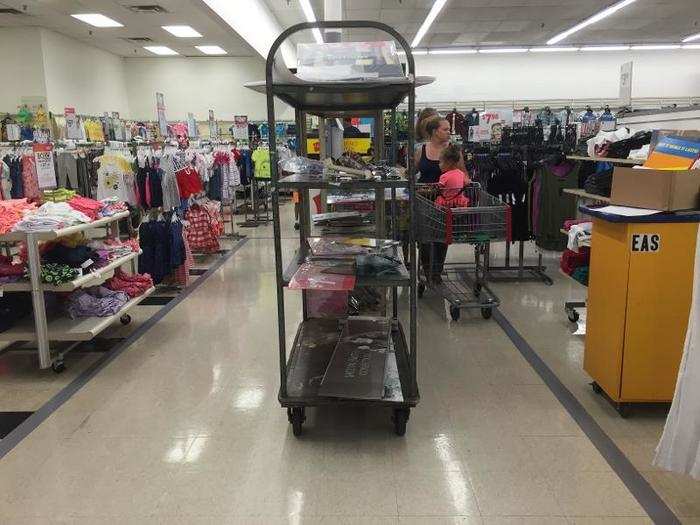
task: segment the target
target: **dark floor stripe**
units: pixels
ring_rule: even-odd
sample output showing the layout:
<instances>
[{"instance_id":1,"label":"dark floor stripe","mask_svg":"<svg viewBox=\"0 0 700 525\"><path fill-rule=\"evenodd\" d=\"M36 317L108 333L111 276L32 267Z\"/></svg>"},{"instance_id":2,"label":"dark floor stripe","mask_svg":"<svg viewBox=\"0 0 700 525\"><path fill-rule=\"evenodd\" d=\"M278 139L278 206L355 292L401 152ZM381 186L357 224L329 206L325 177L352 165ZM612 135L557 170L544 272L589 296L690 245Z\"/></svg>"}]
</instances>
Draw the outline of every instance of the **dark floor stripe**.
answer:
<instances>
[{"instance_id":1,"label":"dark floor stripe","mask_svg":"<svg viewBox=\"0 0 700 525\"><path fill-rule=\"evenodd\" d=\"M124 342L116 346L113 351L107 353L87 369L23 422L4 439L0 443L0 460L7 454L63 404L67 401L105 367L145 334L160 320L198 288L246 243L248 239L243 239L236 244L225 256L215 262L213 266L199 279L194 282L172 301L135 330Z\"/></svg>"},{"instance_id":2,"label":"dark floor stripe","mask_svg":"<svg viewBox=\"0 0 700 525\"><path fill-rule=\"evenodd\" d=\"M206 273L207 269L203 268L191 268L189 271L189 275L192 276L198 276L202 275Z\"/></svg>"},{"instance_id":3,"label":"dark floor stripe","mask_svg":"<svg viewBox=\"0 0 700 525\"><path fill-rule=\"evenodd\" d=\"M25 420L32 415L33 412L0 412L0 440L4 439L8 435Z\"/></svg>"},{"instance_id":4,"label":"dark floor stripe","mask_svg":"<svg viewBox=\"0 0 700 525\"><path fill-rule=\"evenodd\" d=\"M522 355L536 372L587 436L655 523L662 524L677 524L681 523L672 511L628 459L570 391L566 387L500 311L496 308L493 312L493 317Z\"/></svg>"},{"instance_id":5,"label":"dark floor stripe","mask_svg":"<svg viewBox=\"0 0 700 525\"><path fill-rule=\"evenodd\" d=\"M152 295L143 300L139 304L143 306L163 306L167 305L172 301L179 296L160 296Z\"/></svg>"}]
</instances>

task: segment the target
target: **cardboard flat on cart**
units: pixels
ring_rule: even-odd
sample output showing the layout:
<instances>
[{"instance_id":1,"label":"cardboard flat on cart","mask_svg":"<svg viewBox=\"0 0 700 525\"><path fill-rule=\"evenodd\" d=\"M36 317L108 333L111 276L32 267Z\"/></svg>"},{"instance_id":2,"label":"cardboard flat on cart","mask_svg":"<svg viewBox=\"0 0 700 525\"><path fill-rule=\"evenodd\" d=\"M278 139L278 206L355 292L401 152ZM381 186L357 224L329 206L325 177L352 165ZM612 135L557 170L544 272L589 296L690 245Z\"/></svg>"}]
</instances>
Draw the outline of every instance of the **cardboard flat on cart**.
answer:
<instances>
[{"instance_id":1,"label":"cardboard flat on cart","mask_svg":"<svg viewBox=\"0 0 700 525\"><path fill-rule=\"evenodd\" d=\"M611 204L668 211L695 209L700 209L700 170L667 170L639 169L616 167L613 176L611 199Z\"/></svg>"}]
</instances>

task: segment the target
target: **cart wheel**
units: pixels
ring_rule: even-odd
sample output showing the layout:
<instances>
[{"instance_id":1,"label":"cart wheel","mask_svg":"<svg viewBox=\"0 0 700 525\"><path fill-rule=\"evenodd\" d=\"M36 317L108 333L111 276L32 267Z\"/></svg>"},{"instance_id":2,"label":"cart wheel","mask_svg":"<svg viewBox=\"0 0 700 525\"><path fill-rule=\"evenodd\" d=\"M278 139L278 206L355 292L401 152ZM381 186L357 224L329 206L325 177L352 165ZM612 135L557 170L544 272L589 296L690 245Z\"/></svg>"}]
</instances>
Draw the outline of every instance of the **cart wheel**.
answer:
<instances>
[{"instance_id":1,"label":"cart wheel","mask_svg":"<svg viewBox=\"0 0 700 525\"><path fill-rule=\"evenodd\" d=\"M568 318L570 322L575 323L579 320L579 313L575 310L569 310L567 314Z\"/></svg>"},{"instance_id":2,"label":"cart wheel","mask_svg":"<svg viewBox=\"0 0 700 525\"><path fill-rule=\"evenodd\" d=\"M599 384L596 383L598 382L592 382L591 385L594 393L600 395L604 392L603 391Z\"/></svg>"},{"instance_id":3,"label":"cart wheel","mask_svg":"<svg viewBox=\"0 0 700 525\"><path fill-rule=\"evenodd\" d=\"M617 410L621 418L626 419L630 416L632 411L632 407L631 403L618 403L617 406Z\"/></svg>"},{"instance_id":4,"label":"cart wheel","mask_svg":"<svg viewBox=\"0 0 700 525\"><path fill-rule=\"evenodd\" d=\"M302 433L302 426L305 420L305 413L303 407L295 407L291 409L291 422L294 436L299 437Z\"/></svg>"},{"instance_id":5,"label":"cart wheel","mask_svg":"<svg viewBox=\"0 0 700 525\"><path fill-rule=\"evenodd\" d=\"M125 314L120 317L120 321L123 325L127 325L131 323L132 319L130 315L129 314Z\"/></svg>"},{"instance_id":6,"label":"cart wheel","mask_svg":"<svg viewBox=\"0 0 700 525\"><path fill-rule=\"evenodd\" d=\"M410 409L406 408L401 409L395 409L393 413L392 420L394 424L394 429L395 433L399 436L403 436L405 435L407 423L410 415Z\"/></svg>"},{"instance_id":7,"label":"cart wheel","mask_svg":"<svg viewBox=\"0 0 700 525\"><path fill-rule=\"evenodd\" d=\"M63 372L66 368L64 361L60 360L61 361L56 361L52 363L51 367L53 371L53 372L58 374Z\"/></svg>"},{"instance_id":8,"label":"cart wheel","mask_svg":"<svg viewBox=\"0 0 700 525\"><path fill-rule=\"evenodd\" d=\"M426 287L425 283L421 281L422 282L419 282L418 287L417 294L418 292L418 297L421 298L423 297Z\"/></svg>"},{"instance_id":9,"label":"cart wheel","mask_svg":"<svg viewBox=\"0 0 700 525\"><path fill-rule=\"evenodd\" d=\"M490 319L492 316L492 308L482 308L481 310L481 314L484 319Z\"/></svg>"},{"instance_id":10,"label":"cart wheel","mask_svg":"<svg viewBox=\"0 0 700 525\"><path fill-rule=\"evenodd\" d=\"M300 225L297 221L294 225L294 229L298 231L300 229Z\"/></svg>"},{"instance_id":11,"label":"cart wheel","mask_svg":"<svg viewBox=\"0 0 700 525\"><path fill-rule=\"evenodd\" d=\"M453 321L458 321L460 317L460 310L459 308L454 306L450 306L450 315Z\"/></svg>"}]
</instances>

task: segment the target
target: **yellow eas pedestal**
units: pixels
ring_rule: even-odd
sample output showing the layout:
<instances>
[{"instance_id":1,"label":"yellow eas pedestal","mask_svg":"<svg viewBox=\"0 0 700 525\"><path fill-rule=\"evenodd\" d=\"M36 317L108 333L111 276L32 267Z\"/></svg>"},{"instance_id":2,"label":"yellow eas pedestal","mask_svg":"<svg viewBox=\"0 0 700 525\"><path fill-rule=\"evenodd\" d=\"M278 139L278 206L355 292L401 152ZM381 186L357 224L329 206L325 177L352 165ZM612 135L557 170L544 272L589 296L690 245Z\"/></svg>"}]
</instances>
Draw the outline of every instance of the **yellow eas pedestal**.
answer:
<instances>
[{"instance_id":1,"label":"yellow eas pedestal","mask_svg":"<svg viewBox=\"0 0 700 525\"><path fill-rule=\"evenodd\" d=\"M642 222L614 222L592 213L593 219L584 369L612 400L619 403L650 402L670 402L673 396L686 332L692 293L697 222ZM644 219L625 218L631 221Z\"/></svg>"}]
</instances>

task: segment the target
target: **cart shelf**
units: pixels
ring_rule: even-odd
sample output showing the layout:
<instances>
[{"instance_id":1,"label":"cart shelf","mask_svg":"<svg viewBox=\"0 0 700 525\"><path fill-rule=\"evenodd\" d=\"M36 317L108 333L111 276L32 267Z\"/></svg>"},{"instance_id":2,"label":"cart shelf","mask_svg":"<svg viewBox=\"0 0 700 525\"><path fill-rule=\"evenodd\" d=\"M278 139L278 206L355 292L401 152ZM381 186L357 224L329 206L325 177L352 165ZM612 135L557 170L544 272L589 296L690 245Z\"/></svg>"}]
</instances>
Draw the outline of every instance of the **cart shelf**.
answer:
<instances>
[{"instance_id":1,"label":"cart shelf","mask_svg":"<svg viewBox=\"0 0 700 525\"><path fill-rule=\"evenodd\" d=\"M419 391L411 392L411 376L406 342L402 326L399 322L391 332L393 351L388 353L385 374L385 393L383 398L374 400L322 396L318 394L320 383L319 378L323 376L334 352L341 330L339 321L330 319L310 319L302 322L299 326L287 365L287 388L286 395L280 388L279 401L284 407L350 404L364 405L369 404L395 407L412 407L417 405L419 398Z\"/></svg>"},{"instance_id":2,"label":"cart shelf","mask_svg":"<svg viewBox=\"0 0 700 525\"><path fill-rule=\"evenodd\" d=\"M617 164L630 165L640 165L644 164L645 160L635 159L609 158L605 157L593 157L577 155L568 155L565 157L569 160L587 161L600 162L605 162Z\"/></svg>"},{"instance_id":3,"label":"cart shelf","mask_svg":"<svg viewBox=\"0 0 700 525\"><path fill-rule=\"evenodd\" d=\"M573 195L583 199L596 201L608 203L610 202L610 197L589 193L582 189L572 188L564 188L562 191L567 194Z\"/></svg>"},{"instance_id":4,"label":"cart shelf","mask_svg":"<svg viewBox=\"0 0 700 525\"><path fill-rule=\"evenodd\" d=\"M80 276L73 280L59 285L51 285L44 283L42 288L46 292L70 292L82 287L89 286L97 283L102 282L113 275L114 270L135 259L141 254L141 251L130 254L115 260L109 264L94 271ZM30 282L17 282L5 284L3 288L5 292L12 292L31 291L32 287Z\"/></svg>"},{"instance_id":5,"label":"cart shelf","mask_svg":"<svg viewBox=\"0 0 700 525\"><path fill-rule=\"evenodd\" d=\"M356 287L383 287L406 286L410 286L410 275L403 258L402 251L399 247L394 247L384 253L401 260L402 264L399 267L399 273L395 273L387 276L358 276L356 282ZM298 269L303 259L300 250L296 250L295 254L283 273L283 280L284 286L288 286L290 281Z\"/></svg>"},{"instance_id":6,"label":"cart shelf","mask_svg":"<svg viewBox=\"0 0 700 525\"><path fill-rule=\"evenodd\" d=\"M278 186L281 188L306 189L352 189L359 190L389 188L407 188L409 183L406 179L369 180L360 180L356 179L350 180L318 174L308 174L300 173L283 177L278 180Z\"/></svg>"},{"instance_id":7,"label":"cart shelf","mask_svg":"<svg viewBox=\"0 0 700 525\"><path fill-rule=\"evenodd\" d=\"M113 323L121 318L132 308L141 302L155 291L155 287L152 287L143 294L128 301L116 315L105 317L93 317L73 319L66 317L59 317L48 320L47 325L48 339L55 341L87 341L91 340ZM36 341L37 334L33 317L29 316L10 329L0 334L0 341Z\"/></svg>"},{"instance_id":8,"label":"cart shelf","mask_svg":"<svg viewBox=\"0 0 700 525\"><path fill-rule=\"evenodd\" d=\"M41 241L52 240L66 236L96 228L102 227L125 218L129 217L129 212L125 211L87 223L83 223L66 227L61 229L55 230L31 232L36 240ZM0 242L14 242L26 240L30 232L16 231L18 232L10 232L0 236Z\"/></svg>"}]
</instances>

